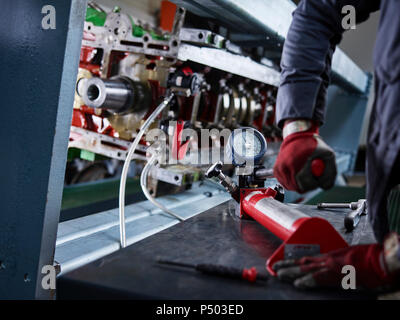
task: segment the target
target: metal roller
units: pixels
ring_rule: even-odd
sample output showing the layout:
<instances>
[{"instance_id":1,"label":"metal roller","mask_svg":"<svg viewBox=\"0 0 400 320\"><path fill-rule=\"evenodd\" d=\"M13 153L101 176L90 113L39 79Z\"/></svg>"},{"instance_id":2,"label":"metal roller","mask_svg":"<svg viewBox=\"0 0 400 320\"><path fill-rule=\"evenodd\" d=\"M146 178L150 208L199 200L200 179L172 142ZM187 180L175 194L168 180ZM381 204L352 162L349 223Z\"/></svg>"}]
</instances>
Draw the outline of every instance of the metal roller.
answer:
<instances>
[{"instance_id":1,"label":"metal roller","mask_svg":"<svg viewBox=\"0 0 400 320\"><path fill-rule=\"evenodd\" d=\"M149 87L140 82L134 81L126 77L114 77L116 78L104 79L98 78L84 79L82 84L78 84L77 89L78 93L82 98L85 104L86 105L93 108L103 108L119 114L123 113L140 112L148 109L151 102Z\"/></svg>"},{"instance_id":2,"label":"metal roller","mask_svg":"<svg viewBox=\"0 0 400 320\"><path fill-rule=\"evenodd\" d=\"M246 121L247 125L252 125L254 120L259 117L262 111L262 97L259 92L259 91L258 87L254 88L253 93L249 99L250 102L249 105L248 111L246 117Z\"/></svg>"},{"instance_id":3,"label":"metal roller","mask_svg":"<svg viewBox=\"0 0 400 320\"><path fill-rule=\"evenodd\" d=\"M225 126L231 126L232 124L236 124L241 110L241 103L238 91L234 88L232 88L232 93L230 97L230 103L228 112L225 121Z\"/></svg>"},{"instance_id":4,"label":"metal roller","mask_svg":"<svg viewBox=\"0 0 400 320\"><path fill-rule=\"evenodd\" d=\"M247 115L247 123L248 125L252 125L253 121L261 114L262 108L261 101L260 103L259 99L252 97L250 100L250 104L249 111Z\"/></svg>"}]
</instances>

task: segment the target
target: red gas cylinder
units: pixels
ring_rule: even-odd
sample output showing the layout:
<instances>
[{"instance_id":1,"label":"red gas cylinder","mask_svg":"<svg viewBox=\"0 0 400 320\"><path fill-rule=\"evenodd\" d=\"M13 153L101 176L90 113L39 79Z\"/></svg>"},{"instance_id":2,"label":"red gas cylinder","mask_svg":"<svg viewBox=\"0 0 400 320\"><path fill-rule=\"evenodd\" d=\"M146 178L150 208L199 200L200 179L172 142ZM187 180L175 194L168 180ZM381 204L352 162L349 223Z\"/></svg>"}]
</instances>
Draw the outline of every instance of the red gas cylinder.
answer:
<instances>
[{"instance_id":1,"label":"red gas cylinder","mask_svg":"<svg viewBox=\"0 0 400 320\"><path fill-rule=\"evenodd\" d=\"M316 246L320 253L325 253L342 248L348 247L347 243L328 221L317 217L310 217L299 211L274 199L276 191L270 188L266 189L241 189L241 215L251 217L284 241L283 243L273 254L267 261L266 266L268 271L275 276L272 266L278 261L286 258L290 258L290 253L295 252L296 248L307 256L307 250L312 250L314 254Z\"/></svg>"}]
</instances>

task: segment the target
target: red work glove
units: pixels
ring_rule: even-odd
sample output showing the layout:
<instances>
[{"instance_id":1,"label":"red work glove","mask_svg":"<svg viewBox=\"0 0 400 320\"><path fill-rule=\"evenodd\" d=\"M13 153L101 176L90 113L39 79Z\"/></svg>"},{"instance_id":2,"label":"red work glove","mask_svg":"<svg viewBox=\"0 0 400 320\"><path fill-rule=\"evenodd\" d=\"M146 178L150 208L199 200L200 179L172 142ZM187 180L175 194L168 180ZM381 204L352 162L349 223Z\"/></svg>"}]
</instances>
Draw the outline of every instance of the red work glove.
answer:
<instances>
[{"instance_id":1,"label":"red work glove","mask_svg":"<svg viewBox=\"0 0 400 320\"><path fill-rule=\"evenodd\" d=\"M333 186L336 178L336 165L334 152L321 138L318 134L319 129L317 124L309 120L295 120L286 122L283 130L284 140L281 146L277 160L274 167L274 174L278 181L282 184L285 189L303 193L320 187L327 190Z\"/></svg>"},{"instance_id":2,"label":"red work glove","mask_svg":"<svg viewBox=\"0 0 400 320\"><path fill-rule=\"evenodd\" d=\"M350 247L338 250L331 253L316 257L305 257L298 260L283 260L274 264L273 268L277 273L278 278L282 280L291 282L297 287L303 289L319 287L332 287L341 288L343 279L348 273L348 271L342 273L342 268L347 265L353 266L355 271L356 281L355 280L356 289L366 288L371 289L380 288L394 284L399 279L400 265L400 251L399 238L396 233L392 233L386 238L383 246L379 244L363 245Z\"/></svg>"}]
</instances>

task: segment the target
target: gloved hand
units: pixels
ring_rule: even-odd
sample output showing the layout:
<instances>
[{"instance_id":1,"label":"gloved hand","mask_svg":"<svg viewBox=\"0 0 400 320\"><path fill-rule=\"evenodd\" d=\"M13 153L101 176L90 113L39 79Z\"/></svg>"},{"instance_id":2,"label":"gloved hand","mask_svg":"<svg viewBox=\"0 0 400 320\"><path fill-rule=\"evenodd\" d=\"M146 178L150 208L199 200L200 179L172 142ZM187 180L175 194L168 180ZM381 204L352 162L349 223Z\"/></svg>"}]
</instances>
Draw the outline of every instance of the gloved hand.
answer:
<instances>
[{"instance_id":1,"label":"gloved hand","mask_svg":"<svg viewBox=\"0 0 400 320\"><path fill-rule=\"evenodd\" d=\"M274 175L283 186L284 188L302 193L318 188L329 189L334 185L336 174L336 165L334 152L321 138L318 134L319 129L317 124L309 120L286 121L283 130L284 141L282 143L278 157L274 167Z\"/></svg>"},{"instance_id":2,"label":"gloved hand","mask_svg":"<svg viewBox=\"0 0 400 320\"><path fill-rule=\"evenodd\" d=\"M341 271L344 265L350 265L355 268L356 280L356 288L366 288L371 289L380 288L392 284L399 278L400 272L400 252L399 237L396 233L392 233L385 239L383 247L381 244L362 245L350 247L338 250L331 253L316 257L305 257L298 260L283 260L274 264L273 268L277 273L278 278L284 281L292 282L298 288L305 289L319 287L342 287L342 279L347 275Z\"/></svg>"}]
</instances>

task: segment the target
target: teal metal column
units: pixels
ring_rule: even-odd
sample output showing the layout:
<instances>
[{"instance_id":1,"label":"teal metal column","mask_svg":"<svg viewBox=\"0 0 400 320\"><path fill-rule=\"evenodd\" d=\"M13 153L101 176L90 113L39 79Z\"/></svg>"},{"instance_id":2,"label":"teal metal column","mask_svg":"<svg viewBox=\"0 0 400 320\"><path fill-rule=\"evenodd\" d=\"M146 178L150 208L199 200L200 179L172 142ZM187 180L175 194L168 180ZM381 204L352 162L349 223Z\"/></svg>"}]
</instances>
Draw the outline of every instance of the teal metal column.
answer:
<instances>
[{"instance_id":1,"label":"teal metal column","mask_svg":"<svg viewBox=\"0 0 400 320\"><path fill-rule=\"evenodd\" d=\"M83 26L86 8L86 0L2 0L0 14L1 27L0 32L0 151L0 299L47 299L53 297L54 292L42 289L42 266L53 264L57 229L60 210L68 142ZM47 5L53 6L55 16L45 16L52 12L45 9Z\"/></svg>"}]
</instances>

